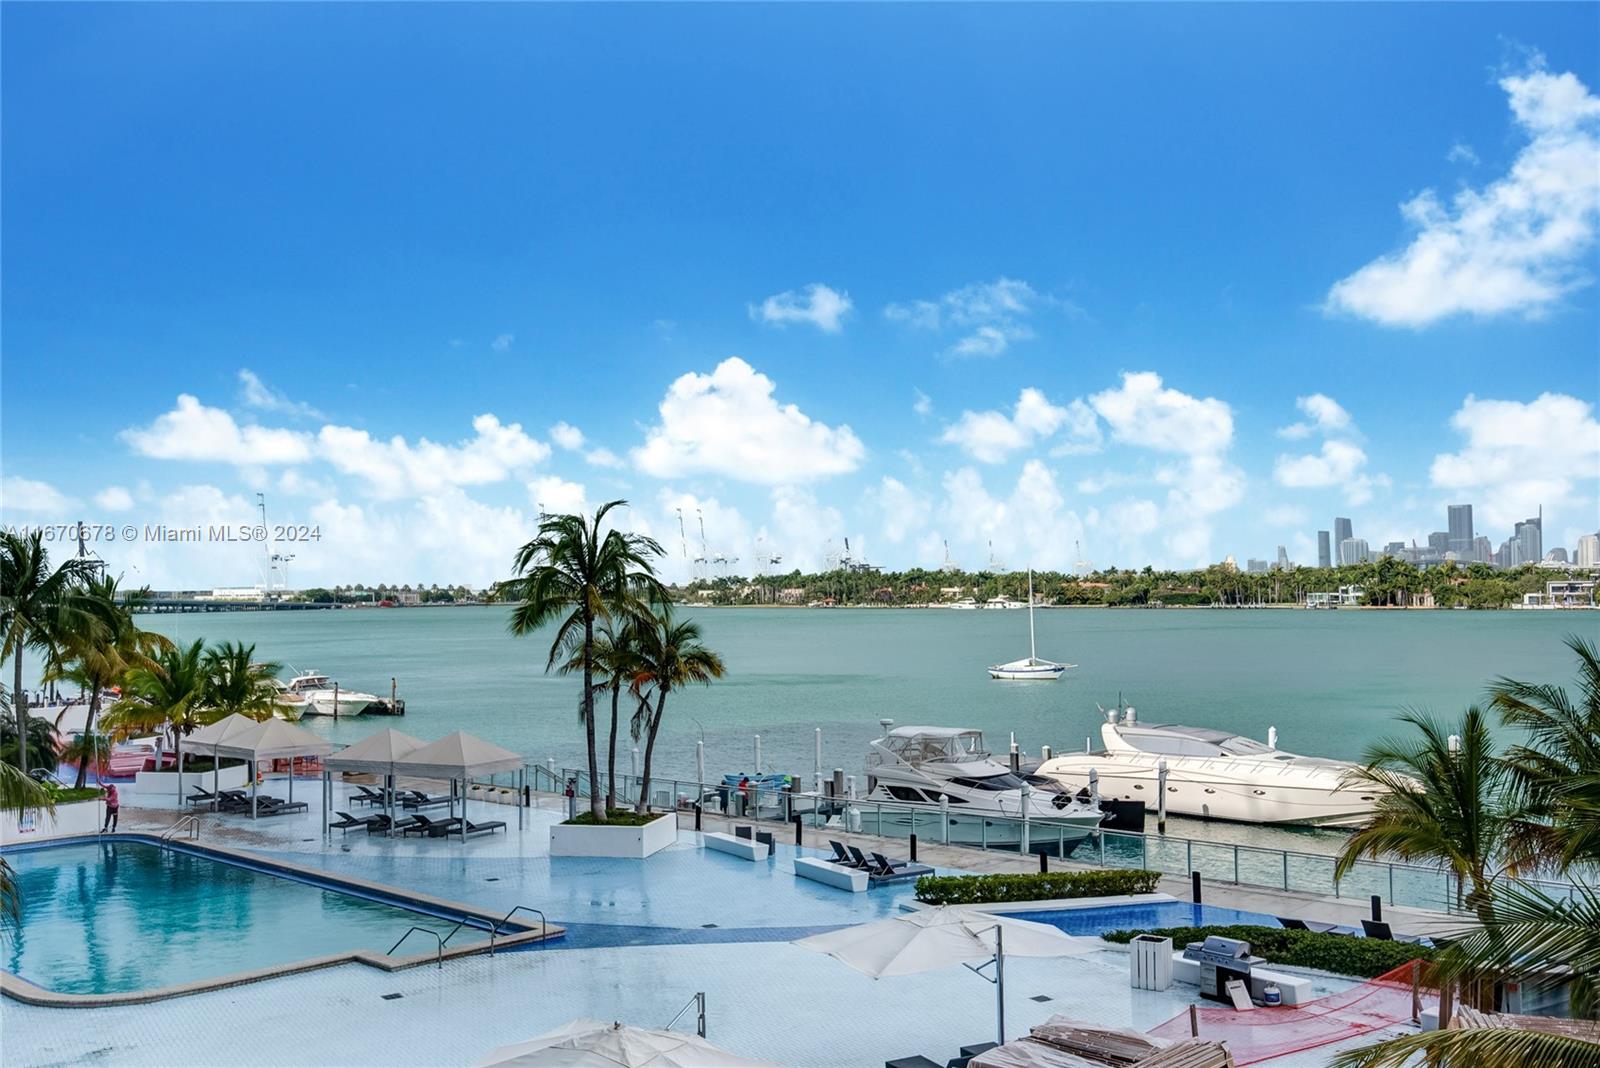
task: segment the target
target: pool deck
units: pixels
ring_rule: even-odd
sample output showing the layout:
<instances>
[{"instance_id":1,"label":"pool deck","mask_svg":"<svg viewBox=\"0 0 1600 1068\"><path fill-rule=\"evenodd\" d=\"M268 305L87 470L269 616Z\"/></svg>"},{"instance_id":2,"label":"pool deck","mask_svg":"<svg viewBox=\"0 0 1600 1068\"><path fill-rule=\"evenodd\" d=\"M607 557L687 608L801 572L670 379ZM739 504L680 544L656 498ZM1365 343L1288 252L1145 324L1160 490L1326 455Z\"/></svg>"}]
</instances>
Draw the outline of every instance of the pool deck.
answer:
<instances>
[{"instance_id":1,"label":"pool deck","mask_svg":"<svg viewBox=\"0 0 1600 1068\"><path fill-rule=\"evenodd\" d=\"M351 963L150 1004L71 1011L0 999L5 1065L127 1064L132 1065L460 1065L581 1016L663 1027L699 990L707 994L710 1040L741 1054L799 1068L870 1067L919 1052L942 1062L960 1046L994 1037L994 988L959 968L876 981L789 942L809 933L894 915L913 899L910 884L848 894L794 877L792 830L782 835L774 859L754 863L701 848L686 814L678 844L645 861L549 857L547 828L565 815L562 798L540 797L520 833L510 807L475 801L468 803L473 820L505 819L510 833L467 839L394 839L357 832L325 838L312 784L311 812L265 819L202 813L200 843L239 850L270 864L292 863L342 879L360 879L502 915L516 903L541 908L566 936L547 944L390 973ZM1180 1015L1195 999L1192 987L1156 992L1130 989L1126 952L1111 946L1085 957L1007 961L1007 1032L1014 1036L1057 1013L1143 1030ZM1206 884L1206 904L1348 924L1365 914L1364 904ZM943 870L1029 871L1038 863L959 847L922 845L919 860ZM122 829L157 834L177 821L176 812L123 807ZM805 849L825 848L829 836L903 857L906 843L826 831L806 838ZM1277 1068L1324 1066L1335 1045L1270 1061ZM1398 929L1425 931L1441 917L1385 910ZM1316 976L1318 994L1346 989L1349 981ZM1165 889L1187 901L1188 885L1174 879ZM727 830L725 820L706 818L705 830Z\"/></svg>"}]
</instances>

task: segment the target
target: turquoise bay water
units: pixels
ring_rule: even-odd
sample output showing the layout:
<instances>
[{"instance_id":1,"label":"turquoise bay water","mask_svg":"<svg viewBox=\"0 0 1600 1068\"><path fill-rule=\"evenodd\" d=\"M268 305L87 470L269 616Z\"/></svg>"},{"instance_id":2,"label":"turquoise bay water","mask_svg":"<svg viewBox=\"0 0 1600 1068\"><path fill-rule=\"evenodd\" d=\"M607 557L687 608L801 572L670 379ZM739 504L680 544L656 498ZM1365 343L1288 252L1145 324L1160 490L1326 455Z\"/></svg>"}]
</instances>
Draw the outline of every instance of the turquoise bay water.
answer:
<instances>
[{"instance_id":1,"label":"turquoise bay water","mask_svg":"<svg viewBox=\"0 0 1600 1068\"><path fill-rule=\"evenodd\" d=\"M413 924L448 932L454 922L184 852L133 841L108 841L16 851L6 856L16 871L23 904L20 927L2 942L6 969L45 989L65 993L118 993L172 985L357 949L385 952ZM478 941L475 931L462 929L451 943ZM405 952L423 953L433 940L419 935L414 949Z\"/></svg>"},{"instance_id":2,"label":"turquoise bay water","mask_svg":"<svg viewBox=\"0 0 1600 1068\"><path fill-rule=\"evenodd\" d=\"M723 655L730 673L712 686L671 697L657 757L661 774L692 775L695 740L704 736L708 773L750 770L758 731L769 768L811 774L814 728L822 727L824 766L858 774L880 719L981 728L1000 752L1012 730L1024 750L1076 748L1099 733L1097 704L1109 706L1121 695L1147 722L1178 722L1230 729L1261 739L1274 724L1285 749L1352 760L1390 728L1396 709L1408 706L1456 716L1498 675L1566 683L1573 661L1560 639L1573 631L1600 638L1600 614L1582 612L1362 612L1138 610L1054 610L1037 613L1040 654L1079 665L1056 684L989 681L984 666L1027 653L1027 618L1023 611L708 609L697 612L707 643ZM394 725L425 739L463 728L538 760L576 767L582 756L577 680L543 673L547 642L507 635L503 607L145 616L144 624L176 638L256 642L258 656L328 673L348 687L387 695L391 675L409 704L406 718ZM385 721L312 719L306 725L341 742L363 737ZM618 772L627 772L629 742L623 748Z\"/></svg>"}]
</instances>

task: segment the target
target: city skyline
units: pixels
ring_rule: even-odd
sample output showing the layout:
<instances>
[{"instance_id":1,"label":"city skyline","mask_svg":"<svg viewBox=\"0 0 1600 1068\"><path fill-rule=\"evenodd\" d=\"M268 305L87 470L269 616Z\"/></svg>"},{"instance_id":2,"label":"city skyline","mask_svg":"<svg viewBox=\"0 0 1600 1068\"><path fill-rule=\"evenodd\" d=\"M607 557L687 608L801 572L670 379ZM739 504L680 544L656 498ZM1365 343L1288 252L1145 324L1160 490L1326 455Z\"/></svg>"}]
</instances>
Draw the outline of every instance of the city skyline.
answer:
<instances>
[{"instance_id":1,"label":"city skyline","mask_svg":"<svg viewBox=\"0 0 1600 1068\"><path fill-rule=\"evenodd\" d=\"M468 8L292 6L17 5L0 42L6 105L5 382L0 523L183 527L251 523L264 492L270 521L320 533L290 548L294 584L380 580L494 582L546 510L568 511L626 497L625 523L662 541L668 578L684 577L695 555L816 568L843 553L885 566L1197 567L1226 558L1318 560L1318 531L1343 516L1371 549L1428 538L1450 504L1468 501L1496 547L1543 504L1542 543L1572 550L1600 515L1597 239L1600 220L1600 60L1582 7L1229 7L1152 12L1132 6L763 9ZM248 585L258 573L252 548L136 539L92 546L130 583L179 588ZM736 93L716 66L658 46L666 33L740 60Z\"/></svg>"}]
</instances>

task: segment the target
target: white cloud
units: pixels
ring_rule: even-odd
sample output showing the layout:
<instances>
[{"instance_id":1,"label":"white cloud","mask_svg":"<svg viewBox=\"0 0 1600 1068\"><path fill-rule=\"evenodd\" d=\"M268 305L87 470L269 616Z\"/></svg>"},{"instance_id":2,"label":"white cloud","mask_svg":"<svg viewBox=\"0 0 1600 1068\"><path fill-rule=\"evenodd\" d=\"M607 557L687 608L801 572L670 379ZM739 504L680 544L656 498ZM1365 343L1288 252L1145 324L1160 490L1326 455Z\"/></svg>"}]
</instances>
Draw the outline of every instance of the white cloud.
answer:
<instances>
[{"instance_id":1,"label":"white cloud","mask_svg":"<svg viewBox=\"0 0 1600 1068\"><path fill-rule=\"evenodd\" d=\"M1026 461L1015 485L1006 497L991 496L976 468L966 467L943 476L944 497L940 510L941 525L946 526L974 570L987 564L992 543L994 555L1002 565L1017 570L1031 565L1037 568L1070 568L1074 561L1074 542L1083 538L1084 522L1074 511L1068 509L1052 472L1041 460Z\"/></svg>"},{"instance_id":2,"label":"white cloud","mask_svg":"<svg viewBox=\"0 0 1600 1068\"><path fill-rule=\"evenodd\" d=\"M441 445L422 437L414 446L400 435L385 441L375 440L365 430L331 425L323 427L318 436L318 454L340 472L362 478L376 497L387 498L422 495L453 486L493 483L537 464L549 457L550 447L529 437L519 424L502 424L494 414L482 414L473 419L474 436L455 445Z\"/></svg>"},{"instance_id":3,"label":"white cloud","mask_svg":"<svg viewBox=\"0 0 1600 1068\"><path fill-rule=\"evenodd\" d=\"M1156 502L1146 499L1129 499L1114 504L1106 510L1105 520L1119 537L1137 537L1156 531L1160 524L1160 509Z\"/></svg>"},{"instance_id":4,"label":"white cloud","mask_svg":"<svg viewBox=\"0 0 1600 1068\"><path fill-rule=\"evenodd\" d=\"M1479 157L1470 145L1463 143L1455 143L1446 156L1447 161L1463 163L1475 167L1480 163Z\"/></svg>"},{"instance_id":5,"label":"white cloud","mask_svg":"<svg viewBox=\"0 0 1600 1068\"><path fill-rule=\"evenodd\" d=\"M825 559L830 548L833 553L841 552L846 531L844 518L839 510L822 502L809 490L791 486L780 486L772 490L771 528L779 533L781 541L768 540L768 551L782 551L785 570L796 568L806 571L821 570L829 561ZM866 548L857 541L851 546L859 558Z\"/></svg>"},{"instance_id":6,"label":"white cloud","mask_svg":"<svg viewBox=\"0 0 1600 1068\"><path fill-rule=\"evenodd\" d=\"M1233 432L1231 409L1225 402L1212 398L1200 399L1163 386L1161 377L1153 372L1123 373L1121 387L1092 395L1088 400L1093 408L1110 426L1115 440L1161 451L1196 455L1221 452L1231 444Z\"/></svg>"},{"instance_id":7,"label":"white cloud","mask_svg":"<svg viewBox=\"0 0 1600 1068\"><path fill-rule=\"evenodd\" d=\"M931 414L933 409L933 403L931 397L919 388L913 387L913 412L919 416L925 417Z\"/></svg>"},{"instance_id":8,"label":"white cloud","mask_svg":"<svg viewBox=\"0 0 1600 1068\"><path fill-rule=\"evenodd\" d=\"M107 487L95 495L93 499L97 506L105 510L118 512L130 510L134 505L133 495L123 486L112 485Z\"/></svg>"},{"instance_id":9,"label":"white cloud","mask_svg":"<svg viewBox=\"0 0 1600 1068\"><path fill-rule=\"evenodd\" d=\"M974 458L986 463L999 463L1015 452L1051 437L1064 427L1069 435L1062 447L1072 451L1091 451L1100 444L1100 430L1092 410L1079 399L1064 406L1053 405L1041 391L1030 387L1022 390L1011 415L993 410L978 412L967 411L941 435L941 441L958 446Z\"/></svg>"},{"instance_id":10,"label":"white cloud","mask_svg":"<svg viewBox=\"0 0 1600 1068\"><path fill-rule=\"evenodd\" d=\"M813 420L793 404L781 405L774 398L775 383L740 358L725 359L711 374L687 373L673 382L659 406L660 423L647 431L645 443L631 452L637 468L655 477L670 478L699 473L717 474L742 481L778 485L807 481L853 471L865 456L865 447L848 426L831 427Z\"/></svg>"},{"instance_id":11,"label":"white cloud","mask_svg":"<svg viewBox=\"0 0 1600 1068\"><path fill-rule=\"evenodd\" d=\"M500 333L491 341L490 346L494 351L503 353L509 350L515 342L515 335L511 333Z\"/></svg>"},{"instance_id":12,"label":"white cloud","mask_svg":"<svg viewBox=\"0 0 1600 1068\"><path fill-rule=\"evenodd\" d=\"M1303 439L1315 433L1333 434L1353 431L1353 422L1348 412L1332 398L1320 393L1296 398L1296 407L1308 418L1279 429L1278 435L1287 439Z\"/></svg>"},{"instance_id":13,"label":"white cloud","mask_svg":"<svg viewBox=\"0 0 1600 1068\"><path fill-rule=\"evenodd\" d=\"M1325 308L1362 317L1383 325L1420 328L1451 316L1541 315L1570 291L1591 283L1588 254L1593 246L1600 204L1600 102L1573 73L1551 74L1540 63L1527 73L1500 79L1518 125L1529 140L1505 175L1481 189L1463 188L1447 204L1429 188L1402 206L1402 213L1418 232L1404 250L1378 258L1337 283L1329 291Z\"/></svg>"},{"instance_id":14,"label":"white cloud","mask_svg":"<svg viewBox=\"0 0 1600 1068\"><path fill-rule=\"evenodd\" d=\"M551 439L558 446L566 450L573 451L581 449L585 442L585 436L579 428L562 421L551 427L548 432Z\"/></svg>"},{"instance_id":15,"label":"white cloud","mask_svg":"<svg viewBox=\"0 0 1600 1068\"><path fill-rule=\"evenodd\" d=\"M1600 428L1591 403L1560 393L1543 393L1531 402L1481 399L1469 395L1451 419L1451 426L1466 439L1459 452L1435 455L1430 472L1432 485L1475 503L1481 527L1508 528L1512 523L1536 514L1541 504L1548 510L1574 509L1591 523L1600 511Z\"/></svg>"},{"instance_id":16,"label":"white cloud","mask_svg":"<svg viewBox=\"0 0 1600 1068\"><path fill-rule=\"evenodd\" d=\"M1308 513L1303 508L1293 505L1279 505L1270 507L1263 512L1263 519L1267 525L1275 527L1288 528L1304 527L1309 521Z\"/></svg>"},{"instance_id":17,"label":"white cloud","mask_svg":"<svg viewBox=\"0 0 1600 1068\"><path fill-rule=\"evenodd\" d=\"M808 323L827 333L838 333L842 327L842 322L853 306L848 294L819 283L812 283L797 291L791 290L767 297L758 305L749 305L751 319L782 326L792 323Z\"/></svg>"},{"instance_id":18,"label":"white cloud","mask_svg":"<svg viewBox=\"0 0 1600 1068\"><path fill-rule=\"evenodd\" d=\"M868 502L879 515L882 537L888 543L898 545L921 533L932 509L932 504L927 498L893 477L884 476L876 487L868 491Z\"/></svg>"},{"instance_id":19,"label":"white cloud","mask_svg":"<svg viewBox=\"0 0 1600 1068\"><path fill-rule=\"evenodd\" d=\"M240 384L240 398L245 405L260 410L313 419L324 418L319 410L307 403L293 400L283 393L270 387L249 369L242 369L237 373Z\"/></svg>"},{"instance_id":20,"label":"white cloud","mask_svg":"<svg viewBox=\"0 0 1600 1068\"><path fill-rule=\"evenodd\" d=\"M148 427L125 429L120 436L140 455L161 459L264 465L298 463L310 459L312 452L312 438L303 432L249 425L240 426L227 411L205 406L193 395L181 394L173 410L157 417Z\"/></svg>"},{"instance_id":21,"label":"white cloud","mask_svg":"<svg viewBox=\"0 0 1600 1068\"><path fill-rule=\"evenodd\" d=\"M587 463L594 466L615 469L623 467L624 463L623 459L608 448L597 448L587 452L584 457Z\"/></svg>"},{"instance_id":22,"label":"white cloud","mask_svg":"<svg viewBox=\"0 0 1600 1068\"><path fill-rule=\"evenodd\" d=\"M591 510L587 499L586 490L583 485L551 475L536 479L528 483L527 488L530 503L543 512L551 514L587 514Z\"/></svg>"},{"instance_id":23,"label":"white cloud","mask_svg":"<svg viewBox=\"0 0 1600 1068\"><path fill-rule=\"evenodd\" d=\"M1273 474L1279 484L1293 488L1319 488L1341 485L1351 480L1366 463L1367 457L1363 449L1346 441L1330 440L1323 442L1319 453L1296 456L1281 455L1277 458Z\"/></svg>"},{"instance_id":24,"label":"white cloud","mask_svg":"<svg viewBox=\"0 0 1600 1068\"><path fill-rule=\"evenodd\" d=\"M887 319L910 327L934 331L959 331L963 335L950 346L947 353L956 357L995 357L1005 352L1013 342L1034 337L1033 331L1022 321L1041 305L1061 303L1042 296L1025 281L1002 277L990 282L973 283L946 293L936 300L916 300L886 305L884 312Z\"/></svg>"},{"instance_id":25,"label":"white cloud","mask_svg":"<svg viewBox=\"0 0 1600 1068\"><path fill-rule=\"evenodd\" d=\"M0 480L0 510L58 515L75 506L77 502L46 482L15 476L7 476Z\"/></svg>"}]
</instances>

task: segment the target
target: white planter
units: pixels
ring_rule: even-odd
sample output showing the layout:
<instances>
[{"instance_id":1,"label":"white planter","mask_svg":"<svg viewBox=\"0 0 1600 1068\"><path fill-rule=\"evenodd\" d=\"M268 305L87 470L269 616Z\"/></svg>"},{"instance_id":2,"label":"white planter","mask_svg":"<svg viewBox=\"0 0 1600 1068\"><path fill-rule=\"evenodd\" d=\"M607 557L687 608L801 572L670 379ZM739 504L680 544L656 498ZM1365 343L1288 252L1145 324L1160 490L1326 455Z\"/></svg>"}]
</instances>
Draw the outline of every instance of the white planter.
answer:
<instances>
[{"instance_id":1,"label":"white planter","mask_svg":"<svg viewBox=\"0 0 1600 1068\"><path fill-rule=\"evenodd\" d=\"M122 804L145 808L188 809L187 797L197 788L212 791L215 783L221 789L244 789L249 783L247 763L220 769L215 774L211 771L182 773L181 794L184 800L180 800L179 774L174 771L142 771L137 773L132 788L122 788Z\"/></svg>"},{"instance_id":2,"label":"white planter","mask_svg":"<svg viewBox=\"0 0 1600 1068\"><path fill-rule=\"evenodd\" d=\"M10 845L80 834L91 834L99 831L103 823L103 802L99 799L57 805L54 814L44 811L20 814L11 808L0 813L0 844Z\"/></svg>"},{"instance_id":3,"label":"white planter","mask_svg":"<svg viewBox=\"0 0 1600 1068\"><path fill-rule=\"evenodd\" d=\"M580 856L643 859L677 842L677 813L667 813L642 826L577 825L557 824L550 827L550 856Z\"/></svg>"}]
</instances>

